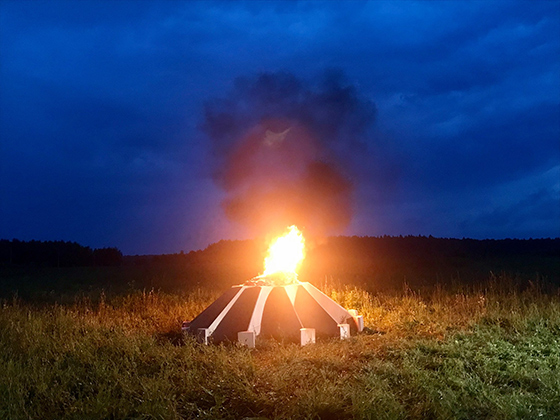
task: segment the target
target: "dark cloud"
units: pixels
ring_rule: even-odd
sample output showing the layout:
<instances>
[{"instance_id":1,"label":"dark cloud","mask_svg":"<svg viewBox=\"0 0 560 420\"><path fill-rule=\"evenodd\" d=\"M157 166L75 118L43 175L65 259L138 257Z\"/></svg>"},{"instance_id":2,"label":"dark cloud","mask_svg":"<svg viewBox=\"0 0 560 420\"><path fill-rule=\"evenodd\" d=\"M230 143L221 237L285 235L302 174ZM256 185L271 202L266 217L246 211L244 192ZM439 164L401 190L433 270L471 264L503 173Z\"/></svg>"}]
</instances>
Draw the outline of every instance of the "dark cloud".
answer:
<instances>
[{"instance_id":1,"label":"dark cloud","mask_svg":"<svg viewBox=\"0 0 560 420\"><path fill-rule=\"evenodd\" d=\"M467 231L474 232L474 236L483 237L557 237L560 230L560 208L557 204L560 200L560 191L556 190L543 188L532 193L518 201L507 206L502 205L498 207L461 222L461 228Z\"/></svg>"},{"instance_id":2,"label":"dark cloud","mask_svg":"<svg viewBox=\"0 0 560 420\"><path fill-rule=\"evenodd\" d=\"M416 153L410 157L410 164L403 167L413 183L429 186L431 193L439 193L451 190L455 191L479 188L514 180L537 171L545 171L560 161L560 107L556 104L542 104L534 108L515 113L497 116L493 118L479 118L475 125L470 125L457 133L448 133L441 139L433 135L429 153L420 154Z\"/></svg>"}]
</instances>

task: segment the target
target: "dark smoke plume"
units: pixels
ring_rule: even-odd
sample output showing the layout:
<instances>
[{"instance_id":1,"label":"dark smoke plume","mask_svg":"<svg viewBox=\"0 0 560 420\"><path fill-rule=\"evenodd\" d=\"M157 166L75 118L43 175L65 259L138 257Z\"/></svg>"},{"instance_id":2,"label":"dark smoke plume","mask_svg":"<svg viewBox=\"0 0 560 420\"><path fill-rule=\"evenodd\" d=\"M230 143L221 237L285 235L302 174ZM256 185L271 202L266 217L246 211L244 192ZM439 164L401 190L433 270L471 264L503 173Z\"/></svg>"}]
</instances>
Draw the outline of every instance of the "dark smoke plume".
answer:
<instances>
[{"instance_id":1,"label":"dark smoke plume","mask_svg":"<svg viewBox=\"0 0 560 420\"><path fill-rule=\"evenodd\" d=\"M287 226L295 224L313 234L333 233L345 227L351 221L353 204L352 195L353 191L352 172L353 157L365 151L363 140L367 130L375 119L375 104L359 96L356 88L344 82L341 72L327 72L319 84L306 83L289 73L261 73L253 78L237 78L233 89L227 96L206 103L202 128L212 141L216 160L215 181L227 194L222 206L229 219L248 226L257 234L283 230Z\"/></svg>"}]
</instances>

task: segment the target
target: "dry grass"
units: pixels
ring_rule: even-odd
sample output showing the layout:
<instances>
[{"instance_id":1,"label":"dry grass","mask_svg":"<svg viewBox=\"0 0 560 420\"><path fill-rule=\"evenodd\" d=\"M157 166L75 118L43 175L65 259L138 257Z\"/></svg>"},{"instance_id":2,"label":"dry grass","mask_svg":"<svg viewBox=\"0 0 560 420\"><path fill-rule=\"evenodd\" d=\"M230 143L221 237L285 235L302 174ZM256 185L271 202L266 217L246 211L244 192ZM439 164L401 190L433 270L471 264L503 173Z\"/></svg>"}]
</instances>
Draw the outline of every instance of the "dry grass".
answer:
<instances>
[{"instance_id":1,"label":"dry grass","mask_svg":"<svg viewBox=\"0 0 560 420\"><path fill-rule=\"evenodd\" d=\"M408 290L392 294L372 295L357 288L325 287L324 291L343 305L364 313L368 333L345 341L329 340L305 347L263 340L252 350L233 345L204 346L180 335L180 321L194 317L219 295L214 291L199 290L183 296L152 292L137 293L93 303L82 298L71 305L36 307L16 301L3 303L0 314L0 418L31 419L140 418L144 419L239 418L369 419L472 418L512 419L519 418L560 418L560 295L543 293L536 287L520 292L497 288L450 293L437 289L422 295Z\"/></svg>"}]
</instances>

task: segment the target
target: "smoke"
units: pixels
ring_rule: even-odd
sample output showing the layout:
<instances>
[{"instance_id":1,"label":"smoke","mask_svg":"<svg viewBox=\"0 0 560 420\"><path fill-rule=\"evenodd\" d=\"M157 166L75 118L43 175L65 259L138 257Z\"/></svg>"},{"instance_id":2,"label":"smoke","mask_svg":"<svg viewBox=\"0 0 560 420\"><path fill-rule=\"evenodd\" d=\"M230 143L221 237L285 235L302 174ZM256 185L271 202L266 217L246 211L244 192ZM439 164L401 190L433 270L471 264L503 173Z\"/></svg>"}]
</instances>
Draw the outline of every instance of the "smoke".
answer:
<instances>
[{"instance_id":1,"label":"smoke","mask_svg":"<svg viewBox=\"0 0 560 420\"><path fill-rule=\"evenodd\" d=\"M356 156L365 153L364 137L375 118L375 104L360 96L355 86L346 83L342 72L328 71L318 83L306 82L287 72L266 73L236 79L232 91L223 97L206 102L202 128L212 141L215 163L214 180L226 193L222 204L226 215L231 220L245 225L258 235L268 232L284 230L287 225L295 224L313 234L325 234L340 231L351 221L353 210L353 189L352 167Z\"/></svg>"}]
</instances>

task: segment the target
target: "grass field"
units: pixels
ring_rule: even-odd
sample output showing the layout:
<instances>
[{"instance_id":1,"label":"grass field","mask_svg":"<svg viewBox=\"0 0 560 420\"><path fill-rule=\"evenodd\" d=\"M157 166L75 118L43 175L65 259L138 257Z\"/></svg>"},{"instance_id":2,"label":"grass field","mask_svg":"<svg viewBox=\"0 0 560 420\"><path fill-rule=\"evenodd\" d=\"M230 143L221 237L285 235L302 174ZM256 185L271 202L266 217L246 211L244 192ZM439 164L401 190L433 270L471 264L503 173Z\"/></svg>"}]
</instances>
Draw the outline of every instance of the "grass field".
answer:
<instances>
[{"instance_id":1,"label":"grass field","mask_svg":"<svg viewBox=\"0 0 560 420\"><path fill-rule=\"evenodd\" d=\"M555 291L544 293L534 284L522 291L510 288L508 278L499 278L483 287L452 291L435 288L416 293L409 290L371 294L357 288L323 285L323 290L346 308L355 308L364 314L367 332L345 341L332 339L305 346L261 340L253 350L234 345L204 346L180 335L181 320L193 318L219 295L220 290L196 289L187 294L134 291L124 295L92 300L77 297L73 303L32 305L15 299L2 301L0 315L0 419L227 419L259 418L276 419L560 419L560 295Z\"/></svg>"}]
</instances>

